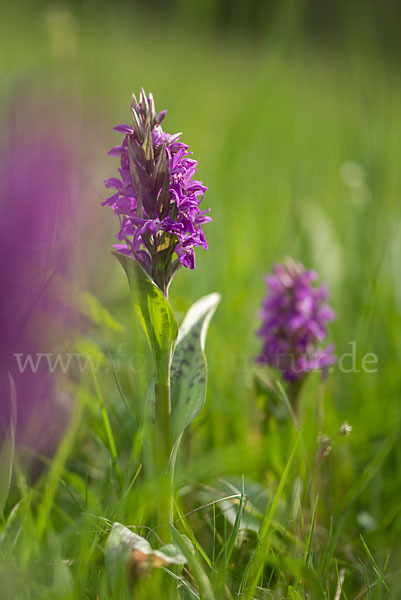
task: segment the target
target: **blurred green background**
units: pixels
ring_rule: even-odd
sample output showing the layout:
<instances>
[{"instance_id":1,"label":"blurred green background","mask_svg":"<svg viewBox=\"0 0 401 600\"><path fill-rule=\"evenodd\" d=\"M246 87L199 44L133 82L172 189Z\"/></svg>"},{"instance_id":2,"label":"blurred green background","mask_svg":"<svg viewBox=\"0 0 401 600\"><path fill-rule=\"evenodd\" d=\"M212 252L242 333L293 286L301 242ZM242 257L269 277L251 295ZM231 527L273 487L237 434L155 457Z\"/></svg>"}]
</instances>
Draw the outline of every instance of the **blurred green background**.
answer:
<instances>
[{"instance_id":1,"label":"blurred green background","mask_svg":"<svg viewBox=\"0 0 401 600\"><path fill-rule=\"evenodd\" d=\"M199 296L218 290L223 300L211 326L207 346L209 369L208 399L204 412L195 422L193 435L197 477L202 481L229 473L257 478L268 468L280 470L290 449L285 442L261 441L257 432L263 418L253 380L253 360L260 346L257 336L259 306L265 292L264 276L275 262L291 256L316 269L331 291L331 303L337 315L329 336L339 355L351 351L350 342L356 341L358 372L344 373L337 366L324 385L323 431L331 436L345 420L354 427L351 436L336 446L327 460L321 497L323 523L343 516L352 484L366 471L367 484L349 510L341 553L350 543L354 561L363 550L358 535L362 531L379 562L389 554L393 571L399 568L401 529L400 473L401 381L401 236L401 98L399 18L401 6L396 2L280 2L212 0L201 2L149 2L145 7L128 2L9 3L0 22L1 120L4 133L16 102L28 114L30 105L44 106L34 124L37 128L48 119L46 106L60 110L53 127L69 128L82 171L81 196L82 221L75 251L81 286L99 299L126 329L95 340L102 349L116 354L125 342L129 367L120 375L133 406L139 406L151 374L150 357L132 313L124 273L108 252L118 225L110 210L101 208L97 191L104 193L102 180L115 174L118 160L107 156L107 150L121 139L111 128L130 119L131 91L152 91L158 110L169 109L163 128L170 132L181 131L199 163L199 176L209 188L203 206L210 207L213 221L204 228L210 249L196 252L196 271L182 270L171 287L170 300L179 318ZM100 380L122 445L130 435L112 375L105 370ZM378 356L377 373L363 373L360 360L369 352ZM306 399L304 429L315 433L313 398ZM383 459L375 468L374 460L384 452ZM96 415L87 421L96 429Z\"/></svg>"}]
</instances>

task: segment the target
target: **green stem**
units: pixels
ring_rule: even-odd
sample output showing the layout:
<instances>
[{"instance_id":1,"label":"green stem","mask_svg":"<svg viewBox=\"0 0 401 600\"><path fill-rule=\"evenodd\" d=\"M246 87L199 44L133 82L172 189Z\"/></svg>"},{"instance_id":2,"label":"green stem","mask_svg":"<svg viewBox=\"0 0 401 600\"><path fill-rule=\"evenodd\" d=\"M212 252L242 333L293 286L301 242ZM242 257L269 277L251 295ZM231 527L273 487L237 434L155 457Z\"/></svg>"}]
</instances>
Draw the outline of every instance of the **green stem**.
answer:
<instances>
[{"instance_id":1,"label":"green stem","mask_svg":"<svg viewBox=\"0 0 401 600\"><path fill-rule=\"evenodd\" d=\"M155 386L156 416L156 424L158 435L158 449L160 454L161 462L166 464L166 458L168 460L170 449L170 384L165 382L156 382Z\"/></svg>"},{"instance_id":2,"label":"green stem","mask_svg":"<svg viewBox=\"0 0 401 600\"><path fill-rule=\"evenodd\" d=\"M288 386L287 394L291 404L294 413L299 424L300 421L300 412L299 399L302 386L304 382L304 377L299 380L294 382L290 382Z\"/></svg>"},{"instance_id":3,"label":"green stem","mask_svg":"<svg viewBox=\"0 0 401 600\"><path fill-rule=\"evenodd\" d=\"M127 275L136 312L146 335L154 359L155 385L155 427L152 427L151 441L153 470L151 476L155 475L155 480L159 487L157 494L159 507L158 524L168 526L171 513L172 497L172 486L167 471L171 445L170 423L171 419L170 380L170 367L178 332L177 323L172 308L168 301L165 279L166 273L166 266L162 259L160 248L152 248L158 258L153 266L158 270L152 275L156 277L155 282L135 259L118 252L112 252L122 265Z\"/></svg>"},{"instance_id":4,"label":"green stem","mask_svg":"<svg viewBox=\"0 0 401 600\"><path fill-rule=\"evenodd\" d=\"M158 526L168 525L172 520L173 516L173 495L172 482L167 471L171 448L171 433L170 429L171 413L170 374L170 367L171 359L167 362L165 354L163 357L156 357L155 405L155 415L156 425L154 449L155 451L155 464L159 491L158 496ZM165 536L169 537L169 530L168 526L159 532L165 541L169 541Z\"/></svg>"}]
</instances>

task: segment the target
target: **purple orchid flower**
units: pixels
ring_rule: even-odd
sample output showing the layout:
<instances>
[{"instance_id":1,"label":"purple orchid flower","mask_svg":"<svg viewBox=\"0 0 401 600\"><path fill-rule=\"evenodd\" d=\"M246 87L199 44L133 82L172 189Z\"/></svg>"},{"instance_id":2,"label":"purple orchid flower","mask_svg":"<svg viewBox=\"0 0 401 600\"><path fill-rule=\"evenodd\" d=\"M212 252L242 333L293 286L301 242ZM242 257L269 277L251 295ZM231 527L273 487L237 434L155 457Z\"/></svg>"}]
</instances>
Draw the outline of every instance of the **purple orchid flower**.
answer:
<instances>
[{"instance_id":1,"label":"purple orchid flower","mask_svg":"<svg viewBox=\"0 0 401 600\"><path fill-rule=\"evenodd\" d=\"M200 181L194 179L198 163L192 159L187 145L179 141L181 134L169 135L162 130L161 124L167 111L156 113L152 94L146 95L142 88L138 101L134 94L131 106L132 116L132 125L121 124L113 129L125 135L122 144L111 149L108 155L120 157L119 178L113 177L105 180L105 186L116 191L102 203L110 206L120 219L120 229L117 235L120 244L114 245L118 250L135 258L158 286L166 294L170 282L180 266L195 268L194 248L200 246L207 250L207 243L201 226L212 220L199 206L207 189Z\"/></svg>"},{"instance_id":2,"label":"purple orchid flower","mask_svg":"<svg viewBox=\"0 0 401 600\"><path fill-rule=\"evenodd\" d=\"M276 264L273 268L273 274L266 277L268 293L262 305L261 313L262 325L258 333L263 342L262 353L257 357L258 362L277 368L288 381L301 381L311 370L322 370L325 374L330 366L337 361L333 353L334 345L322 348L318 345L325 340L327 333L327 324L334 319L335 314L328 304L328 288L324 285L316 288L312 284L318 279L315 271L305 269L301 263L289 259L283 264Z\"/></svg>"}]
</instances>

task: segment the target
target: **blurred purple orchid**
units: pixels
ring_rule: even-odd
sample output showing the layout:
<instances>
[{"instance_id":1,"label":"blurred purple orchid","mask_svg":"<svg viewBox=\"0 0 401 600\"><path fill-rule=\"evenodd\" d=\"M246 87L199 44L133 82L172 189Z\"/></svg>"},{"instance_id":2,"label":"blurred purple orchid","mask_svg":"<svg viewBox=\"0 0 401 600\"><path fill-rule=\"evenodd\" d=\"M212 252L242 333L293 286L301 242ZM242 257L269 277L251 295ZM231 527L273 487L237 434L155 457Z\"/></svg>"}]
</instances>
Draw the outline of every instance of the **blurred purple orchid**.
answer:
<instances>
[{"instance_id":1,"label":"blurred purple orchid","mask_svg":"<svg viewBox=\"0 0 401 600\"><path fill-rule=\"evenodd\" d=\"M337 361L333 353L334 346L330 345L322 349L318 345L325 340L327 333L327 324L334 319L335 314L328 304L328 290L326 286L312 287L317 278L317 272L305 269L301 263L289 259L283 264L276 264L273 268L273 274L266 277L268 292L261 309L262 326L259 331L259 335L263 342L263 347L257 361L274 367L281 371L285 379L291 381L299 381L309 372L313 370L327 371L328 367Z\"/></svg>"},{"instance_id":2,"label":"blurred purple orchid","mask_svg":"<svg viewBox=\"0 0 401 600\"><path fill-rule=\"evenodd\" d=\"M75 195L77 180L74 176L72 154L54 133L47 135L43 132L44 127L36 129L31 123L20 138L14 133L0 152L0 279L2 287L0 297L0 431L3 435L10 431L10 420L14 422L11 429L16 428L17 442L34 447L36 451L43 451L57 442L64 428L71 404L60 391L59 374L52 373L44 360L39 360L41 353L48 353L64 344L69 334L69 324L77 317L70 297L58 289L59 278L66 278L71 266L71 253L75 240Z\"/></svg>"}]
</instances>

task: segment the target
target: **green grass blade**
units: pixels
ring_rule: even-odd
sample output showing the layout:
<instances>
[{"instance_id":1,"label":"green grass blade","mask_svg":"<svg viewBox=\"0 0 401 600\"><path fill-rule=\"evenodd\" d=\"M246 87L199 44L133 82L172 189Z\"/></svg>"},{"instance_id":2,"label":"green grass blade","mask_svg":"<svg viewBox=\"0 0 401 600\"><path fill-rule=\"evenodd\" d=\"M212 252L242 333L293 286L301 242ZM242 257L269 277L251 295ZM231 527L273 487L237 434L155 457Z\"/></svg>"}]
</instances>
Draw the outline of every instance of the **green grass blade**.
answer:
<instances>
[{"instance_id":1,"label":"green grass blade","mask_svg":"<svg viewBox=\"0 0 401 600\"><path fill-rule=\"evenodd\" d=\"M188 539L180 534L176 528L171 524L170 529L174 542L179 549L186 558L191 569L193 575L199 587L200 597L203 600L216 600L214 594L211 583L198 559L194 553L193 549Z\"/></svg>"},{"instance_id":2,"label":"green grass blade","mask_svg":"<svg viewBox=\"0 0 401 600\"><path fill-rule=\"evenodd\" d=\"M384 443L379 451L352 487L347 496L345 502L345 508L334 529L329 542L328 547L325 553L324 563L322 569L323 576L326 577L332 560L337 543L351 508L359 496L380 468L386 459L394 445L399 438L398 430Z\"/></svg>"},{"instance_id":3,"label":"green grass blade","mask_svg":"<svg viewBox=\"0 0 401 600\"><path fill-rule=\"evenodd\" d=\"M0 519L2 519L12 480L13 466L15 451L16 412L17 402L15 384L10 374L9 373L10 394L11 414L9 435L4 440L0 452Z\"/></svg>"},{"instance_id":4,"label":"green grass blade","mask_svg":"<svg viewBox=\"0 0 401 600\"><path fill-rule=\"evenodd\" d=\"M41 502L38 509L37 520L37 527L38 537L42 537L48 524L48 518L53 506L54 498L64 470L65 464L71 451L76 438L81 419L81 414L83 409L83 405L77 403L75 410L67 429L55 455L52 460L42 495Z\"/></svg>"},{"instance_id":5,"label":"green grass blade","mask_svg":"<svg viewBox=\"0 0 401 600\"><path fill-rule=\"evenodd\" d=\"M104 404L103 397L101 393L97 378L94 372L92 372L95 387L96 395L105 431L109 451L112 459L112 463L116 474L121 485L122 481L122 475L119 467L118 460L118 456L115 442L107 411Z\"/></svg>"},{"instance_id":6,"label":"green grass blade","mask_svg":"<svg viewBox=\"0 0 401 600\"><path fill-rule=\"evenodd\" d=\"M250 559L249 573L252 578L250 586L247 591L246 600L252 600L262 574L265 558L268 554L270 549L271 543L267 536L271 527L276 509L283 492L285 485L287 481L294 456L298 446L298 439L287 462L276 493L270 506L267 506L260 530L258 546L255 552Z\"/></svg>"},{"instance_id":7,"label":"green grass blade","mask_svg":"<svg viewBox=\"0 0 401 600\"><path fill-rule=\"evenodd\" d=\"M237 512L233 528L229 537L223 549L223 555L224 561L222 566L218 570L218 583L217 588L220 594L222 593L226 584L226 580L229 572L230 561L239 532L243 515L246 498L244 490L244 481L243 479L239 506Z\"/></svg>"},{"instance_id":8,"label":"green grass blade","mask_svg":"<svg viewBox=\"0 0 401 600\"><path fill-rule=\"evenodd\" d=\"M315 502L313 511L311 524L306 546L305 562L305 566L310 566L311 557L312 549L312 542L316 519L317 509L318 504L319 496L317 495Z\"/></svg>"},{"instance_id":9,"label":"green grass blade","mask_svg":"<svg viewBox=\"0 0 401 600\"><path fill-rule=\"evenodd\" d=\"M120 396L126 408L134 427L138 431L138 427L137 422L135 416L130 407L121 386L115 367L114 363L112 359L111 353L109 353L109 359L111 364L114 377Z\"/></svg>"}]
</instances>

